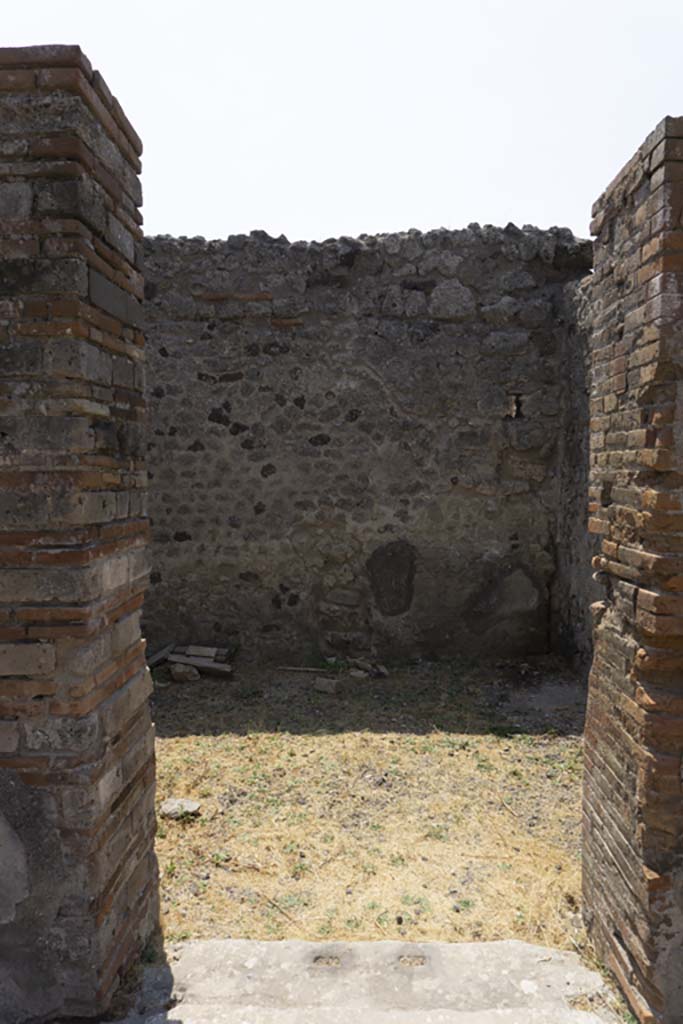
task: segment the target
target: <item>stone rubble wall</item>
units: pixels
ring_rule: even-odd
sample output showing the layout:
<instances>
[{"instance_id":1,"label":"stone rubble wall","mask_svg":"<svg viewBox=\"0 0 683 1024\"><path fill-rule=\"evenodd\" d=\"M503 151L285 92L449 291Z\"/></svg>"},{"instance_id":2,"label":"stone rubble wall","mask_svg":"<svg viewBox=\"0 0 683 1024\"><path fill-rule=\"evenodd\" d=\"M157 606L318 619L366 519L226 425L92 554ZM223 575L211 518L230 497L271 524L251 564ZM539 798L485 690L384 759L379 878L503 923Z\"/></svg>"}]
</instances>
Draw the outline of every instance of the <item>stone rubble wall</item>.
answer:
<instances>
[{"instance_id":1,"label":"stone rubble wall","mask_svg":"<svg viewBox=\"0 0 683 1024\"><path fill-rule=\"evenodd\" d=\"M5 1024L62 1016L90 1016L105 1010L122 974L139 953L156 921L153 790L153 736L147 700L151 688L140 630L141 607L148 576L143 423L142 245L139 140L100 76L76 46L0 49L0 1019Z\"/></svg>"},{"instance_id":2,"label":"stone rubble wall","mask_svg":"<svg viewBox=\"0 0 683 1024\"><path fill-rule=\"evenodd\" d=\"M592 365L591 408L590 528L601 540L601 552L593 559L605 598L595 605L595 652L590 681L586 729L584 868L585 914L600 956L617 975L640 1021L679 1024L683 1017L683 796L681 766L683 746L683 226L683 119L665 118L594 206L595 271L586 291Z\"/></svg>"},{"instance_id":3,"label":"stone rubble wall","mask_svg":"<svg viewBox=\"0 0 683 1024\"><path fill-rule=\"evenodd\" d=\"M299 660L308 653L377 653L384 656L484 653L506 656L558 648L570 654L587 653L588 557L557 552L585 525L586 403L571 392L576 380L583 387L585 348L566 289L589 272L591 248L566 231L471 226L470 230L420 232L294 244L257 232L224 240L146 238L150 500L153 572L145 610L147 635L154 646L168 641L214 643L239 633L244 650L256 656Z\"/></svg>"}]
</instances>

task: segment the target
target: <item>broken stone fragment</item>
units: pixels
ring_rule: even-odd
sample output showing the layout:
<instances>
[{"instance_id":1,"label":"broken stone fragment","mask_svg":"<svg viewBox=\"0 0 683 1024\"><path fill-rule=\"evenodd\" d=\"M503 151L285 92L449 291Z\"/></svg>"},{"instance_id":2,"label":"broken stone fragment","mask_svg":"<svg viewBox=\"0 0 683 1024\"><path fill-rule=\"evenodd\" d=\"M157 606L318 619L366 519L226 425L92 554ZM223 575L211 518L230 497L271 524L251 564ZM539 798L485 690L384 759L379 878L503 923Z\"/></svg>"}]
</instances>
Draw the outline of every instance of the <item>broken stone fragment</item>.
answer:
<instances>
[{"instance_id":1,"label":"broken stone fragment","mask_svg":"<svg viewBox=\"0 0 683 1024\"><path fill-rule=\"evenodd\" d=\"M338 680L324 677L317 677L314 681L313 686L316 691L323 693L332 695L337 693L338 687Z\"/></svg>"},{"instance_id":2,"label":"broken stone fragment","mask_svg":"<svg viewBox=\"0 0 683 1024\"><path fill-rule=\"evenodd\" d=\"M226 678L232 677L233 671L231 664L224 661L220 661L210 658L186 654L181 654L174 651L168 658L170 665L179 665L192 666L198 671Z\"/></svg>"},{"instance_id":3,"label":"broken stone fragment","mask_svg":"<svg viewBox=\"0 0 683 1024\"><path fill-rule=\"evenodd\" d=\"M199 802L191 799L183 798L169 798L160 805L159 812L161 817L177 820L186 817L193 817L200 814L201 806Z\"/></svg>"},{"instance_id":4,"label":"broken stone fragment","mask_svg":"<svg viewBox=\"0 0 683 1024\"><path fill-rule=\"evenodd\" d=\"M189 664L173 663L170 667L170 673L172 678L175 682L184 683L197 681L201 678L199 670L195 667Z\"/></svg>"},{"instance_id":5,"label":"broken stone fragment","mask_svg":"<svg viewBox=\"0 0 683 1024\"><path fill-rule=\"evenodd\" d=\"M351 667L362 671L369 674L373 669L373 664L365 659L359 658L349 658L348 662Z\"/></svg>"},{"instance_id":6,"label":"broken stone fragment","mask_svg":"<svg viewBox=\"0 0 683 1024\"><path fill-rule=\"evenodd\" d=\"M350 675L359 678L369 677L376 678L385 678L389 676L389 672L384 665L361 658L348 658L348 664L350 667Z\"/></svg>"}]
</instances>

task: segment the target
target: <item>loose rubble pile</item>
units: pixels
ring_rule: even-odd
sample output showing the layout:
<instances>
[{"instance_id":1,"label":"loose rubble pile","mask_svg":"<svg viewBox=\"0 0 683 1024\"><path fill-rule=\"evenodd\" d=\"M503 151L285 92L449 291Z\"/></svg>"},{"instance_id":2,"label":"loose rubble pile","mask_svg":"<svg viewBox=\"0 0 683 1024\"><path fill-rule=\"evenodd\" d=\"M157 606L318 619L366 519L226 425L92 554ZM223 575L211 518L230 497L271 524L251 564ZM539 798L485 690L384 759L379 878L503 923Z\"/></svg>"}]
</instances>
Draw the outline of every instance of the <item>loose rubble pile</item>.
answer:
<instances>
[{"instance_id":1,"label":"loose rubble pile","mask_svg":"<svg viewBox=\"0 0 683 1024\"><path fill-rule=\"evenodd\" d=\"M231 660L237 649L202 646L198 645L178 646L169 644L148 657L148 665L151 669L167 662L170 667L170 675L174 682L183 683L200 681L202 673L232 679L233 671Z\"/></svg>"}]
</instances>

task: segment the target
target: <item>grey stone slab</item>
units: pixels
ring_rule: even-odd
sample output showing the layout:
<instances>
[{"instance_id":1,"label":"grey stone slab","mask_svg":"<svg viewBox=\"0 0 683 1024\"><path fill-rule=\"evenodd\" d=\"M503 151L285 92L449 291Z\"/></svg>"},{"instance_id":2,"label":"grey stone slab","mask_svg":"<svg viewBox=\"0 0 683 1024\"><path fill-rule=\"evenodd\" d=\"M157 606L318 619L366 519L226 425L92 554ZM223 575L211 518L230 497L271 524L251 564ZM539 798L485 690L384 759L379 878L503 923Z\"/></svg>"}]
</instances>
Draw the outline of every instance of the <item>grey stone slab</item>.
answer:
<instances>
[{"instance_id":1,"label":"grey stone slab","mask_svg":"<svg viewBox=\"0 0 683 1024\"><path fill-rule=\"evenodd\" d=\"M90 269L89 280L90 300L96 305L125 324L137 327L142 325L144 318L142 308L138 300L128 292L114 284L97 271Z\"/></svg>"},{"instance_id":2,"label":"grey stone slab","mask_svg":"<svg viewBox=\"0 0 683 1024\"><path fill-rule=\"evenodd\" d=\"M534 1009L522 1008L468 1012L450 1011L364 1011L359 1023L366 1024L604 1024L594 1014L550 1005ZM274 1009L259 1007L199 1007L185 1009L181 1006L146 1019L144 1024L350 1024L350 1011L347 1007Z\"/></svg>"},{"instance_id":3,"label":"grey stone slab","mask_svg":"<svg viewBox=\"0 0 683 1024\"><path fill-rule=\"evenodd\" d=\"M609 1018L573 1008L571 1002L580 996L599 999L605 989L601 976L585 967L575 954L513 941L468 944L380 942L339 943L261 942L242 940L212 940L183 944L168 951L169 965L148 969L136 1011L119 1024L338 1024L354 1015L366 1024L598 1024Z\"/></svg>"}]
</instances>

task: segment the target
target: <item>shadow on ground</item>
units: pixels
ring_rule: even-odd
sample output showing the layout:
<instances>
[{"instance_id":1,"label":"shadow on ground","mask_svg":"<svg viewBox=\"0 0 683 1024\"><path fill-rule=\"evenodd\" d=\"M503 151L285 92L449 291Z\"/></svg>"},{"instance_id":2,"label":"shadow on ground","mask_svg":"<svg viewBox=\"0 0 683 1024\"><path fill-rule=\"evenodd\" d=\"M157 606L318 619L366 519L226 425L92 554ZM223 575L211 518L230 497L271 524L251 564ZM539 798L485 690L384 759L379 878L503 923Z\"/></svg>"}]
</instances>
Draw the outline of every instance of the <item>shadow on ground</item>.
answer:
<instances>
[{"instance_id":1,"label":"shadow on ground","mask_svg":"<svg viewBox=\"0 0 683 1024\"><path fill-rule=\"evenodd\" d=\"M355 678L346 671L293 672L271 667L235 664L235 679L228 681L204 676L198 683L173 684L166 665L154 670L155 688L152 704L157 733L161 737L232 734L244 735L254 731L320 735L362 731L426 734L439 730L462 733L512 735L516 733L578 735L583 729L587 686L563 661L553 657L542 657L521 661L475 661L421 662L391 667L388 679ZM319 685L324 676L335 692L320 692Z\"/></svg>"}]
</instances>

